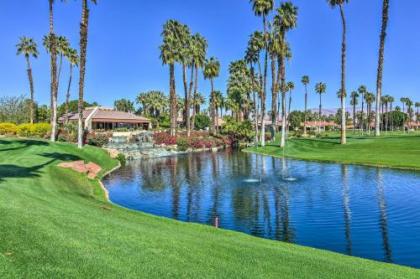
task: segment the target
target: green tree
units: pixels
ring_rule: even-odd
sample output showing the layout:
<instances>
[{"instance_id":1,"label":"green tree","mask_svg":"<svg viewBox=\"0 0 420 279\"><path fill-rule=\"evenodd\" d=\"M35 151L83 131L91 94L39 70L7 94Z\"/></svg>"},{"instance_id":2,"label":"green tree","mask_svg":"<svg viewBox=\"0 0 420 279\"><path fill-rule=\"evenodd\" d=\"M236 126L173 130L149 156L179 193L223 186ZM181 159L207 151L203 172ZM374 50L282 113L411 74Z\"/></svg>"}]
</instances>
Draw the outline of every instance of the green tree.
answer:
<instances>
[{"instance_id":1,"label":"green tree","mask_svg":"<svg viewBox=\"0 0 420 279\"><path fill-rule=\"evenodd\" d=\"M144 116L151 117L155 119L159 119L162 113L166 113L169 109L169 102L167 97L164 93L160 91L156 91L152 90L147 92L141 93L136 97L136 102L142 106L142 111Z\"/></svg>"},{"instance_id":2,"label":"green tree","mask_svg":"<svg viewBox=\"0 0 420 279\"><path fill-rule=\"evenodd\" d=\"M356 121L356 107L358 104L359 93L356 91L352 91L351 94L351 99L350 103L353 107L353 133L355 133Z\"/></svg>"},{"instance_id":3,"label":"green tree","mask_svg":"<svg viewBox=\"0 0 420 279\"><path fill-rule=\"evenodd\" d=\"M30 123L34 123L35 116L35 112L34 89L34 85L30 57L37 58L38 54L37 45L34 39L26 37L21 37L19 42L16 47L17 47L17 55L24 55L26 62L27 68L27 72L30 88L30 98L31 102L30 107Z\"/></svg>"},{"instance_id":4,"label":"green tree","mask_svg":"<svg viewBox=\"0 0 420 279\"><path fill-rule=\"evenodd\" d=\"M66 52L65 55L68 61L69 65L69 77L67 89L66 98L65 122L67 125L69 118L68 112L69 113L68 105L70 98L70 94L73 76L73 71L74 67L78 67L79 63L79 57L76 49L69 47Z\"/></svg>"},{"instance_id":5,"label":"green tree","mask_svg":"<svg viewBox=\"0 0 420 279\"><path fill-rule=\"evenodd\" d=\"M194 99L195 97L200 95L198 91L198 71L204 67L206 59L207 48L208 46L206 39L202 36L197 33L192 36L191 40L192 62L192 67L194 71L194 75L191 76L190 89L190 93L192 92L192 88L194 87L194 91L192 103L193 103L193 110L191 120L191 130L195 129L195 117L198 112L195 110L196 106L194 104L200 101ZM193 81L193 76L195 77Z\"/></svg>"},{"instance_id":6,"label":"green tree","mask_svg":"<svg viewBox=\"0 0 420 279\"><path fill-rule=\"evenodd\" d=\"M358 87L358 92L361 98L362 103L361 112L360 123L362 131L363 134L364 128L364 103L365 97L364 97L367 92L367 89L365 85L362 85Z\"/></svg>"},{"instance_id":7,"label":"green tree","mask_svg":"<svg viewBox=\"0 0 420 279\"><path fill-rule=\"evenodd\" d=\"M364 94L365 100L365 101L367 105L367 128L369 133L370 133L372 121L372 105L374 101L375 103L375 95L372 93L368 92Z\"/></svg>"},{"instance_id":8,"label":"green tree","mask_svg":"<svg viewBox=\"0 0 420 279\"><path fill-rule=\"evenodd\" d=\"M169 65L170 79L170 94L169 98L170 106L170 118L171 122L170 131L171 136L174 136L176 134L177 120L177 106L175 74L175 63L180 61L180 50L181 48L178 34L182 24L175 20L168 20L165 24L162 32L163 42L160 47L161 53L160 57L164 65Z\"/></svg>"},{"instance_id":9,"label":"green tree","mask_svg":"<svg viewBox=\"0 0 420 279\"><path fill-rule=\"evenodd\" d=\"M306 124L307 120L307 110L308 96L308 92L307 87L310 82L310 80L309 76L306 75L302 77L301 81L305 88L305 98L304 104L305 102L304 109L304 134L306 137L307 133L307 128Z\"/></svg>"},{"instance_id":10,"label":"green tree","mask_svg":"<svg viewBox=\"0 0 420 279\"><path fill-rule=\"evenodd\" d=\"M267 82L268 60L268 34L267 17L274 7L274 0L251 0L253 10L255 15L262 18L263 25L264 43L265 54L264 55L264 69L262 86L261 103L261 111L262 117L264 120L266 105L266 86ZM261 130L261 145L265 147L265 126L264 121L262 121Z\"/></svg>"},{"instance_id":11,"label":"green tree","mask_svg":"<svg viewBox=\"0 0 420 279\"><path fill-rule=\"evenodd\" d=\"M88 0L82 0L82 12L80 28L80 56L79 79L79 95L78 102L79 100L78 107L78 147L81 148L83 147L83 137L84 133L83 120L83 113L84 93L84 89L86 68L87 50L88 38L88 34L89 14L90 12L88 4ZM90 1L95 4L98 2L95 0Z\"/></svg>"},{"instance_id":12,"label":"green tree","mask_svg":"<svg viewBox=\"0 0 420 279\"><path fill-rule=\"evenodd\" d=\"M207 60L205 65L203 75L204 73L204 78L210 80L211 86L210 101L211 99L210 106L210 112L211 122L210 133L212 134L216 133L216 116L215 105L214 101L215 101L214 79L218 77L220 72L220 63L216 58L212 57L208 60Z\"/></svg>"},{"instance_id":13,"label":"green tree","mask_svg":"<svg viewBox=\"0 0 420 279\"><path fill-rule=\"evenodd\" d=\"M380 137L380 115L379 111L381 104L382 91L383 71L384 59L385 41L387 33L387 28L389 16L389 0L383 0L382 20L382 24L380 36L379 56L378 59L377 80L376 103L376 107L375 130L375 135Z\"/></svg>"},{"instance_id":14,"label":"green tree","mask_svg":"<svg viewBox=\"0 0 420 279\"><path fill-rule=\"evenodd\" d=\"M349 2L347 0L326 0L333 8L338 6L339 7L342 23L342 40L341 63L341 102L341 110L346 111L345 105L346 103L345 97L346 93L346 40L347 30L346 19L344 11L344 4ZM341 144L346 144L347 141L346 136L346 127L345 114L342 114L341 127Z\"/></svg>"},{"instance_id":15,"label":"green tree","mask_svg":"<svg viewBox=\"0 0 420 279\"><path fill-rule=\"evenodd\" d=\"M283 147L285 146L286 126L286 97L287 89L286 91L285 70L285 59L289 56L291 56L291 51L287 44L286 40L286 36L287 32L293 29L297 26L297 18L298 10L296 6L294 6L292 2L283 2L277 12L274 19L274 27L278 30L281 49L279 60L280 84L280 90L282 94L282 132L280 146Z\"/></svg>"},{"instance_id":16,"label":"green tree","mask_svg":"<svg viewBox=\"0 0 420 279\"><path fill-rule=\"evenodd\" d=\"M114 102L114 107L117 111L128 112L132 113L135 111L134 102L131 101L127 99L123 98L121 99L119 99Z\"/></svg>"},{"instance_id":17,"label":"green tree","mask_svg":"<svg viewBox=\"0 0 420 279\"><path fill-rule=\"evenodd\" d=\"M320 82L316 84L315 89L315 91L318 95L319 93L319 113L318 118L320 122L322 119L322 94L325 94L327 89L327 85L325 83L321 82ZM318 133L320 133L320 124L318 127Z\"/></svg>"}]
</instances>

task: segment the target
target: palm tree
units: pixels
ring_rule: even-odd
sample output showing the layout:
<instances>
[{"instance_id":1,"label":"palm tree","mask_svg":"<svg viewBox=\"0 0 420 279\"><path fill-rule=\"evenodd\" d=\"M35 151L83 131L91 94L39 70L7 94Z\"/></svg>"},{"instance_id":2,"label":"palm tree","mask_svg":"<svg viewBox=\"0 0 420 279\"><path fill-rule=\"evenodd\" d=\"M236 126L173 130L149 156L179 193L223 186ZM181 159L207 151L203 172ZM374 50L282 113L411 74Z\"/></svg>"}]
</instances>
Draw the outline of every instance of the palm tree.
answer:
<instances>
[{"instance_id":1,"label":"palm tree","mask_svg":"<svg viewBox=\"0 0 420 279\"><path fill-rule=\"evenodd\" d=\"M297 26L297 7L291 2L286 2L281 4L280 8L277 9L277 13L274 19L274 25L277 29L279 33L279 38L281 46L281 50L280 54L279 61L280 89L282 93L282 132L280 146L283 147L285 146L286 121L286 94L285 67L285 59L289 56L291 56L291 52L289 47L286 41L286 36L287 32L291 30Z\"/></svg>"},{"instance_id":2,"label":"palm tree","mask_svg":"<svg viewBox=\"0 0 420 279\"><path fill-rule=\"evenodd\" d=\"M365 85L361 85L358 89L358 93L360 94L362 102L361 117L361 122L360 120L362 132L363 134L364 128L364 102L365 98L364 97L367 92L367 89Z\"/></svg>"},{"instance_id":3,"label":"palm tree","mask_svg":"<svg viewBox=\"0 0 420 279\"><path fill-rule=\"evenodd\" d=\"M205 64L206 58L206 54L208 45L206 39L197 33L198 34L193 35L191 39L192 63L192 68L194 68L194 83L193 81L193 77L191 76L190 88L189 93L191 94L193 85L194 87L193 103L198 102L194 98L199 95L198 90L198 73L199 69L203 68ZM191 130L193 130L195 125L195 116L197 112L195 109L196 106L193 105L193 109L191 121Z\"/></svg>"},{"instance_id":4,"label":"palm tree","mask_svg":"<svg viewBox=\"0 0 420 279\"><path fill-rule=\"evenodd\" d=\"M198 114L199 114L201 110L201 107L204 103L205 105L205 97L200 93L195 93L193 100L193 104L195 112Z\"/></svg>"},{"instance_id":5,"label":"palm tree","mask_svg":"<svg viewBox=\"0 0 420 279\"><path fill-rule=\"evenodd\" d=\"M319 116L318 116L320 121L321 121L322 115L322 94L325 94L327 89L327 85L325 84L326 83L320 82L316 84L315 89L315 91L318 95L319 93ZM320 128L321 124L319 124L318 129L318 133L320 133Z\"/></svg>"},{"instance_id":6,"label":"palm tree","mask_svg":"<svg viewBox=\"0 0 420 279\"><path fill-rule=\"evenodd\" d=\"M89 12L90 12L88 4L88 0L82 0L82 14L80 28L80 64L79 71L80 69L79 78L79 87L78 110L78 148L83 148L83 137L84 133L83 120L83 115L84 93L84 87L86 67L87 52L88 34ZM90 0L95 4L97 3L97 0Z\"/></svg>"},{"instance_id":7,"label":"palm tree","mask_svg":"<svg viewBox=\"0 0 420 279\"><path fill-rule=\"evenodd\" d=\"M163 42L160 48L161 52L160 57L164 65L169 65L170 79L170 123L170 134L174 137L176 133L177 121L177 108L175 74L175 63L180 60L180 54L179 52L181 48L179 45L179 41L177 37L181 24L174 20L169 20L165 23L162 34L163 38Z\"/></svg>"},{"instance_id":8,"label":"palm tree","mask_svg":"<svg viewBox=\"0 0 420 279\"><path fill-rule=\"evenodd\" d=\"M256 16L262 17L263 24L264 40L264 47L265 51L264 58L264 70L262 88L261 104L262 118L264 121L265 113L266 89L268 65L268 38L267 21L267 17L274 7L274 0L250 0L253 6L253 10ZM261 145L265 147L265 124L262 120L261 129Z\"/></svg>"},{"instance_id":9,"label":"palm tree","mask_svg":"<svg viewBox=\"0 0 420 279\"><path fill-rule=\"evenodd\" d=\"M372 103L375 102L375 95L372 93L368 92L364 95L367 106L367 121L368 131L370 134L371 128L371 123L372 119L371 115L372 109Z\"/></svg>"},{"instance_id":10,"label":"palm tree","mask_svg":"<svg viewBox=\"0 0 420 279\"><path fill-rule=\"evenodd\" d=\"M353 107L353 134L355 133L356 121L356 106L358 105L358 101L359 95L357 91L353 91L351 94L351 101L350 103Z\"/></svg>"},{"instance_id":11,"label":"palm tree","mask_svg":"<svg viewBox=\"0 0 420 279\"><path fill-rule=\"evenodd\" d=\"M339 7L342 21L342 26L343 30L342 35L342 43L341 66L341 104L342 116L341 127L341 144L346 144L347 140L346 137L346 115L344 112L346 111L345 107L346 83L345 85L346 71L346 36L347 28L345 15L344 10L344 4L349 2L347 0L326 0L333 8L337 6Z\"/></svg>"},{"instance_id":12,"label":"palm tree","mask_svg":"<svg viewBox=\"0 0 420 279\"><path fill-rule=\"evenodd\" d=\"M416 122L419 122L419 114L420 102L416 102L415 104L416 110Z\"/></svg>"},{"instance_id":13,"label":"palm tree","mask_svg":"<svg viewBox=\"0 0 420 279\"><path fill-rule=\"evenodd\" d=\"M223 94L219 91L215 91L214 94L214 100L211 100L212 103L214 103L215 114L216 122L215 124L216 128L216 132L218 132L219 128L219 115L218 111L220 108L220 116L222 116L222 111L224 104L224 99Z\"/></svg>"},{"instance_id":14,"label":"palm tree","mask_svg":"<svg viewBox=\"0 0 420 279\"><path fill-rule=\"evenodd\" d=\"M294 83L290 81L290 82L287 83L287 87L289 92L289 100L287 116L286 119L287 117L287 128L286 133L288 133L289 127L289 121L288 116L290 115L291 111L292 95L292 91L293 91L295 87Z\"/></svg>"},{"instance_id":15,"label":"palm tree","mask_svg":"<svg viewBox=\"0 0 420 279\"><path fill-rule=\"evenodd\" d=\"M411 128L411 122L413 118L413 111L412 106L414 105L413 101L409 98L406 98L407 113L408 117L407 119L408 123L408 127Z\"/></svg>"},{"instance_id":16,"label":"palm tree","mask_svg":"<svg viewBox=\"0 0 420 279\"><path fill-rule=\"evenodd\" d=\"M69 78L66 96L65 107L65 122L67 125L69 118L69 107L70 93L72 81L73 73L73 69L74 67L78 67L79 61L79 57L76 49L70 48L70 46L65 54L65 55L69 63L69 68L70 66L69 73Z\"/></svg>"},{"instance_id":17,"label":"palm tree","mask_svg":"<svg viewBox=\"0 0 420 279\"><path fill-rule=\"evenodd\" d=\"M379 112L381 100L382 92L383 71L384 57L385 41L387 33L386 34L389 16L389 0L383 0L382 23L381 31L380 36L380 42L378 63L377 76L377 80L376 103L376 110L375 131L375 135L380 137L380 116Z\"/></svg>"},{"instance_id":18,"label":"palm tree","mask_svg":"<svg viewBox=\"0 0 420 279\"><path fill-rule=\"evenodd\" d=\"M393 104L395 101L394 97L390 96L388 96L388 101L390 105L390 118L391 116L390 123L391 123L390 126L392 132L394 130L393 115Z\"/></svg>"},{"instance_id":19,"label":"palm tree","mask_svg":"<svg viewBox=\"0 0 420 279\"><path fill-rule=\"evenodd\" d=\"M34 123L35 113L34 90L34 85L32 73L32 69L30 61L30 57L37 58L38 56L37 44L36 43L32 38L25 37L21 37L19 43L16 45L17 49L17 55L24 55L26 61L27 67L27 72L29 81L30 89L30 96L31 100L30 109L30 123Z\"/></svg>"},{"instance_id":20,"label":"palm tree","mask_svg":"<svg viewBox=\"0 0 420 279\"><path fill-rule=\"evenodd\" d=\"M55 142L56 138L57 130L57 97L58 93L57 74L57 56L56 43L56 39L54 31L54 10L53 8L54 4L54 0L49 0L49 35L51 42L49 50L51 59L50 61L50 65L51 81L50 85L51 107L51 125L52 129L51 134L51 141Z\"/></svg>"},{"instance_id":21,"label":"palm tree","mask_svg":"<svg viewBox=\"0 0 420 279\"><path fill-rule=\"evenodd\" d=\"M307 120L307 108L308 96L308 92L307 87L310 82L309 76L305 75L304 74L301 81L305 88L305 100L304 117L304 136L308 135L307 134L307 128L306 124Z\"/></svg>"},{"instance_id":22,"label":"palm tree","mask_svg":"<svg viewBox=\"0 0 420 279\"><path fill-rule=\"evenodd\" d=\"M209 79L211 84L211 89L210 100L213 100L210 104L210 113L212 124L210 128L210 133L213 134L216 132L216 116L214 100L215 102L214 90L214 79L218 77L220 72L220 64L219 62L216 58L212 57L208 60L207 60L205 65L203 74L205 79Z\"/></svg>"},{"instance_id":23,"label":"palm tree","mask_svg":"<svg viewBox=\"0 0 420 279\"><path fill-rule=\"evenodd\" d=\"M250 37L245 55L245 62L250 65L250 74L252 86L253 100L254 114L255 136L255 144L258 144L258 125L259 121L258 102L256 95L261 96L262 88L262 81L260 55L261 52L264 48L264 44L263 33L256 31ZM256 64L258 70L256 74L255 68Z\"/></svg>"},{"instance_id":24,"label":"palm tree","mask_svg":"<svg viewBox=\"0 0 420 279\"><path fill-rule=\"evenodd\" d=\"M184 91L184 99L183 120L188 132L189 121L186 120L189 118L189 110L190 104L189 106L190 101L189 96L190 98L189 90L187 82L187 67L192 65L192 60L191 41L191 36L189 28L187 25L181 25L178 36L179 36L180 46L180 61L182 65L182 71Z\"/></svg>"},{"instance_id":25,"label":"palm tree","mask_svg":"<svg viewBox=\"0 0 420 279\"><path fill-rule=\"evenodd\" d=\"M63 58L66 54L68 50L70 47L69 43L66 37L62 36L58 36L57 38L56 36L56 45L57 55L59 55L58 69L57 76L57 87L59 90L60 77L61 75Z\"/></svg>"}]
</instances>

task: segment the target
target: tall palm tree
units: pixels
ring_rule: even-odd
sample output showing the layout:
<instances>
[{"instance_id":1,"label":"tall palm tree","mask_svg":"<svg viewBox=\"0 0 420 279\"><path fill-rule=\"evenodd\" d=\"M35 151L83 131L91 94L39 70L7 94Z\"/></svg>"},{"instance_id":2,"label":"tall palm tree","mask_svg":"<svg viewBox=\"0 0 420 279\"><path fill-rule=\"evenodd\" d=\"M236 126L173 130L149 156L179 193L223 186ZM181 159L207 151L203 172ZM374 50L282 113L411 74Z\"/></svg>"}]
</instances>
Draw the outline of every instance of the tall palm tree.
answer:
<instances>
[{"instance_id":1,"label":"tall palm tree","mask_svg":"<svg viewBox=\"0 0 420 279\"><path fill-rule=\"evenodd\" d=\"M362 132L363 134L364 128L364 102L365 98L364 97L367 92L367 89L365 85L362 85L358 88L358 92L360 96L362 101L361 116L361 122L360 120Z\"/></svg>"},{"instance_id":2,"label":"tall palm tree","mask_svg":"<svg viewBox=\"0 0 420 279\"><path fill-rule=\"evenodd\" d=\"M279 33L279 39L281 46L281 50L279 60L279 66L280 84L279 88L282 93L282 132L280 144L281 147L284 147L286 143L285 139L286 129L286 86L285 59L289 56L291 56L291 52L289 47L286 41L286 36L287 32L293 29L297 26L297 17L298 11L296 6L294 6L292 2L285 2L277 9L277 13L274 18L274 25L277 29Z\"/></svg>"},{"instance_id":3,"label":"tall palm tree","mask_svg":"<svg viewBox=\"0 0 420 279\"><path fill-rule=\"evenodd\" d=\"M57 54L59 57L58 67L57 76L57 90L59 89L60 79L62 68L63 56L64 58L70 47L70 45L66 37L62 36L58 36L57 38L56 36L56 46Z\"/></svg>"},{"instance_id":4,"label":"tall palm tree","mask_svg":"<svg viewBox=\"0 0 420 279\"><path fill-rule=\"evenodd\" d=\"M189 117L189 110L190 104L189 106L190 101L189 97L190 97L188 84L187 83L187 67L192 65L192 60L191 41L191 36L189 28L187 25L181 25L179 30L180 50L180 61L182 65L182 74L184 90L184 98L183 121L185 126L188 127L189 123L186 122Z\"/></svg>"},{"instance_id":5,"label":"tall palm tree","mask_svg":"<svg viewBox=\"0 0 420 279\"><path fill-rule=\"evenodd\" d=\"M288 133L289 127L289 119L288 119L291 112L292 95L292 91L293 91L295 87L294 83L290 81L290 82L287 83L287 87L289 92L289 101L287 115L287 127L286 134Z\"/></svg>"},{"instance_id":6,"label":"tall palm tree","mask_svg":"<svg viewBox=\"0 0 420 279\"><path fill-rule=\"evenodd\" d=\"M261 103L261 108L262 118L264 121L266 106L266 86L267 82L268 60L268 34L267 17L269 13L273 10L274 6L274 0L250 0L253 6L253 10L256 16L262 17L264 37L264 47L265 51L264 58L264 68L262 88ZM262 120L261 129L261 145L265 147L265 124Z\"/></svg>"},{"instance_id":7,"label":"tall palm tree","mask_svg":"<svg viewBox=\"0 0 420 279\"><path fill-rule=\"evenodd\" d=\"M394 97L390 96L388 96L388 101L390 105L390 113L391 111L390 115L391 119L390 120L391 131L395 130L394 129L393 116L393 104L395 101Z\"/></svg>"},{"instance_id":8,"label":"tall palm tree","mask_svg":"<svg viewBox=\"0 0 420 279\"><path fill-rule=\"evenodd\" d=\"M373 93L369 92L368 92L364 95L367 106L367 126L369 134L371 130L372 116L372 105L374 101L375 103L375 96Z\"/></svg>"},{"instance_id":9,"label":"tall palm tree","mask_svg":"<svg viewBox=\"0 0 420 279\"><path fill-rule=\"evenodd\" d=\"M349 2L347 0L326 0L333 8L338 6L339 7L342 23L342 40L341 63L341 108L342 112L341 118L342 116L341 123L341 144L346 144L347 141L346 136L346 114L344 113L346 110L345 106L346 102L345 98L346 92L346 40L347 30L346 19L344 11L344 4Z\"/></svg>"},{"instance_id":10,"label":"tall palm tree","mask_svg":"<svg viewBox=\"0 0 420 279\"><path fill-rule=\"evenodd\" d=\"M170 86L170 134L174 137L176 133L177 121L177 108L175 74L175 63L180 60L180 54L179 52L181 48L179 45L178 34L181 24L174 20L168 20L165 24L162 32L163 42L160 48L161 53L160 57L163 63L164 64L169 65L170 79L169 88Z\"/></svg>"},{"instance_id":11,"label":"tall palm tree","mask_svg":"<svg viewBox=\"0 0 420 279\"><path fill-rule=\"evenodd\" d=\"M419 114L420 102L416 102L415 104L416 110L416 122L419 122Z\"/></svg>"},{"instance_id":12,"label":"tall palm tree","mask_svg":"<svg viewBox=\"0 0 420 279\"><path fill-rule=\"evenodd\" d=\"M51 42L49 50L51 59L50 60L50 69L51 81L50 85L51 107L51 128L52 126L51 135L51 141L55 142L56 138L57 130L57 94L58 90L57 77L57 56L56 43L56 39L54 31L54 0L49 0L49 37L51 38Z\"/></svg>"},{"instance_id":13,"label":"tall palm tree","mask_svg":"<svg viewBox=\"0 0 420 279\"><path fill-rule=\"evenodd\" d=\"M32 69L30 61L30 57L37 58L39 53L38 54L37 46L36 42L31 38L25 37L21 37L19 43L16 45L17 49L17 55L24 55L26 61L27 67L27 73L29 81L30 91L30 97L31 101L30 108L30 122L34 124L35 113L34 90L34 85L32 73Z\"/></svg>"},{"instance_id":14,"label":"tall palm tree","mask_svg":"<svg viewBox=\"0 0 420 279\"><path fill-rule=\"evenodd\" d=\"M73 75L73 71L74 67L78 67L79 63L79 57L76 49L74 49L69 47L66 52L65 55L69 63L69 79L67 89L65 105L65 123L67 124L69 120L69 107L70 93Z\"/></svg>"},{"instance_id":15,"label":"tall palm tree","mask_svg":"<svg viewBox=\"0 0 420 279\"><path fill-rule=\"evenodd\" d=\"M205 79L209 79L211 84L211 89L210 100L212 100L210 104L210 111L211 121L210 133L213 134L216 132L216 119L215 102L214 104L215 98L214 83L214 79L218 77L220 73L220 63L216 58L212 57L211 58L207 60L205 65L203 74Z\"/></svg>"},{"instance_id":16,"label":"tall palm tree","mask_svg":"<svg viewBox=\"0 0 420 279\"><path fill-rule=\"evenodd\" d=\"M84 131L83 122L84 92L84 88L86 67L87 51L88 35L89 13L90 12L88 4L88 0L82 0L82 12L80 28L80 64L79 71L80 69L79 78L79 87L78 110L78 148L83 148L83 139ZM91 0L92 3L96 4L98 0Z\"/></svg>"},{"instance_id":17,"label":"tall palm tree","mask_svg":"<svg viewBox=\"0 0 420 279\"><path fill-rule=\"evenodd\" d=\"M320 82L316 84L315 89L315 91L318 95L319 93L319 115L318 117L319 119L320 122L322 118L322 94L325 94L327 89L327 85L325 83L321 82ZM318 127L318 133L320 133L321 124L319 124Z\"/></svg>"},{"instance_id":18,"label":"tall palm tree","mask_svg":"<svg viewBox=\"0 0 420 279\"><path fill-rule=\"evenodd\" d=\"M310 80L309 76L305 75L304 75L301 80L301 81L305 88L305 100L304 117L304 136L308 135L307 134L307 123L306 125L307 119L307 108L308 96L308 92L307 87L310 82Z\"/></svg>"},{"instance_id":19,"label":"tall palm tree","mask_svg":"<svg viewBox=\"0 0 420 279\"><path fill-rule=\"evenodd\" d=\"M219 91L215 91L214 94L214 100L210 101L214 103L215 115L216 120L215 124L216 128L216 132L219 132L219 114L218 110L220 109L220 115L222 118L222 111L224 104L224 99L223 94Z\"/></svg>"},{"instance_id":20,"label":"tall palm tree","mask_svg":"<svg viewBox=\"0 0 420 279\"><path fill-rule=\"evenodd\" d=\"M194 94L193 103L194 109L197 114L199 114L201 110L201 107L204 103L205 105L205 97L200 93L196 93Z\"/></svg>"},{"instance_id":21,"label":"tall palm tree","mask_svg":"<svg viewBox=\"0 0 420 279\"><path fill-rule=\"evenodd\" d=\"M353 107L353 133L355 133L356 121L356 106L358 105L358 101L359 95L357 91L353 91L351 94L351 101L350 103Z\"/></svg>"},{"instance_id":22,"label":"tall palm tree","mask_svg":"<svg viewBox=\"0 0 420 279\"><path fill-rule=\"evenodd\" d=\"M191 75L190 89L189 92L192 93L192 88L194 85L193 103L196 103L195 96L198 96L199 92L198 91L198 71L204 67L206 59L206 54L208 45L206 39L198 33L193 35L191 39L192 63L192 68L194 68L194 83ZM191 130L193 130L195 125L195 115L198 113L195 109L196 106L193 105L193 110L191 120Z\"/></svg>"},{"instance_id":23,"label":"tall palm tree","mask_svg":"<svg viewBox=\"0 0 420 279\"><path fill-rule=\"evenodd\" d=\"M377 77L376 106L375 131L375 136L380 136L380 115L379 111L381 104L382 89L383 73L384 55L385 43L387 27L388 23L389 15L389 0L383 0L382 23L380 37L379 56L378 61Z\"/></svg>"}]
</instances>

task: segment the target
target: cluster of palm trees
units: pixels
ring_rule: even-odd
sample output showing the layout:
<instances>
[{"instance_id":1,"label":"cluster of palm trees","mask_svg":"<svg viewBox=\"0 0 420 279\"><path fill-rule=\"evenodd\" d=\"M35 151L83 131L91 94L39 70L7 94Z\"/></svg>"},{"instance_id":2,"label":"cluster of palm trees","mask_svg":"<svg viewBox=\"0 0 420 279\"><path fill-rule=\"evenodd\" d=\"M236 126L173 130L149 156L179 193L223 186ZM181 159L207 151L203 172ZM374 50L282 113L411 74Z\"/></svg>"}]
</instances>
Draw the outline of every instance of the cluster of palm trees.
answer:
<instances>
[{"instance_id":1,"label":"cluster of palm trees","mask_svg":"<svg viewBox=\"0 0 420 279\"><path fill-rule=\"evenodd\" d=\"M205 38L198 33L192 35L188 26L175 20L168 20L164 25L162 35L163 41L160 47L161 52L160 57L163 63L169 66L169 84L170 92L169 96L170 110L170 135L176 135L178 110L176 89L175 70L175 65L178 64L182 66L182 78L184 90L184 115L183 113L184 124L187 130L187 135L190 136L195 124L195 117L197 113L197 98L199 97L198 88L198 74L200 70L203 72L204 78L210 80L211 86L210 98L211 102L210 107L211 122L210 133L216 133L216 113L214 79L218 77L220 72L220 62L214 57L207 59L207 50L208 44Z\"/></svg>"},{"instance_id":2,"label":"cluster of palm trees","mask_svg":"<svg viewBox=\"0 0 420 279\"><path fill-rule=\"evenodd\" d=\"M52 129L51 134L51 141L55 141L57 136L57 120L58 116L57 109L57 104L60 78L63 58L67 59L70 68L69 75L69 79L66 94L66 123L68 120L68 108L74 68L80 66L79 81L78 120L78 146L80 149L83 145L84 128L83 123L84 85L86 66L86 55L88 35L89 9L88 0L81 0L82 4L82 17L80 25L80 58L77 50L71 47L67 39L63 36L57 36L54 29L54 0L48 0L49 8L49 33L44 37L43 44L51 58L50 67L51 80L50 87L51 125ZM17 47L17 54L25 57L27 65L27 70L30 88L31 109L30 116L31 122L34 122L35 93L30 58L37 58L39 54L36 42L33 38L21 37ZM96 0L89 0L96 5ZM57 64L57 57L59 60Z\"/></svg>"}]
</instances>

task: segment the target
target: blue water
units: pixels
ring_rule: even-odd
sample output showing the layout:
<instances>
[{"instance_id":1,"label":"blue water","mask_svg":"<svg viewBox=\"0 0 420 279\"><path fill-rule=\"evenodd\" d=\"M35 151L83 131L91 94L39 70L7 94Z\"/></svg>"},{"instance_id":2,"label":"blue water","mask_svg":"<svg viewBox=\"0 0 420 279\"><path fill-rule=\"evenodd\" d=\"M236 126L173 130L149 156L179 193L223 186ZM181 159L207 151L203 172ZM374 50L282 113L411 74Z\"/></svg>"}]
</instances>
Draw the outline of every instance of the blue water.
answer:
<instances>
[{"instance_id":1,"label":"blue water","mask_svg":"<svg viewBox=\"0 0 420 279\"><path fill-rule=\"evenodd\" d=\"M104 180L112 201L125 207L179 220L213 225L217 216L221 228L244 232L252 235L324 249L355 256L420 268L420 173L349 165L319 163L293 160L285 160L233 151L226 151L217 153L205 153L132 162L111 175Z\"/></svg>"}]
</instances>

